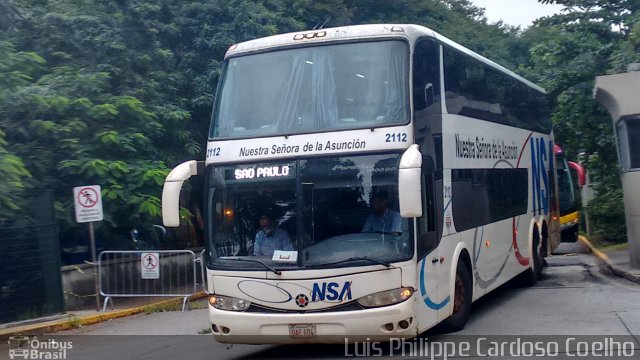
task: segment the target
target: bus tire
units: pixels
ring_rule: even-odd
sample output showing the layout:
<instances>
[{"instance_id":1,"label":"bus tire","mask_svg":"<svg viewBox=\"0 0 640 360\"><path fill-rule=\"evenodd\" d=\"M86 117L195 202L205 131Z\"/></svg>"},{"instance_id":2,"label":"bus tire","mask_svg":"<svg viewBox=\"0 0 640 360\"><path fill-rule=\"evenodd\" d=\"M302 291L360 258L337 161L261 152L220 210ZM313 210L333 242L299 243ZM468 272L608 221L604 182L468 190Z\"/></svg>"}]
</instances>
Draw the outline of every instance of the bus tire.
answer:
<instances>
[{"instance_id":1,"label":"bus tire","mask_svg":"<svg viewBox=\"0 0 640 360\"><path fill-rule=\"evenodd\" d=\"M442 322L441 329L444 332L455 332L463 329L470 316L473 297L473 287L471 274L464 262L459 260L457 265L453 304L453 312L451 316Z\"/></svg>"},{"instance_id":2,"label":"bus tire","mask_svg":"<svg viewBox=\"0 0 640 360\"><path fill-rule=\"evenodd\" d=\"M541 246L540 251L540 256L541 268L540 274L538 278L541 279L542 277L542 269L546 268L548 265L546 259L549 255L549 242L548 229L546 225L546 223L543 227L542 234Z\"/></svg>"},{"instance_id":3,"label":"bus tire","mask_svg":"<svg viewBox=\"0 0 640 360\"><path fill-rule=\"evenodd\" d=\"M540 239L537 228L536 230L534 230L532 247L531 254L531 267L524 272L520 275L520 281L524 286L529 287L533 286L538 282L536 281L542 277L543 260L542 262L541 253L542 249L540 249Z\"/></svg>"}]
</instances>

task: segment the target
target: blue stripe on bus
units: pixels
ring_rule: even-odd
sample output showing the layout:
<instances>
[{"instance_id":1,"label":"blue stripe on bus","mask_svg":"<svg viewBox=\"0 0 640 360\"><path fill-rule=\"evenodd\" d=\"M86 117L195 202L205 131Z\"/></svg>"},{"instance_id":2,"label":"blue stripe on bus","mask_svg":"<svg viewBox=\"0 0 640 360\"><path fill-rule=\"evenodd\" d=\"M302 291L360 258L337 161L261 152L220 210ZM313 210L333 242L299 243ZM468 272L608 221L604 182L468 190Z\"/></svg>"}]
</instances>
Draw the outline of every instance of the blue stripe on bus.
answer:
<instances>
[{"instance_id":1,"label":"blue stripe on bus","mask_svg":"<svg viewBox=\"0 0 640 360\"><path fill-rule=\"evenodd\" d=\"M452 200L452 198L450 199L449 200L443 211L443 213L447 213L446 212L448 208L451 204Z\"/></svg>"},{"instance_id":2,"label":"blue stripe on bus","mask_svg":"<svg viewBox=\"0 0 640 360\"><path fill-rule=\"evenodd\" d=\"M424 258L422 263L420 271L420 289L421 295L426 306L434 310L438 310L442 308L448 304L450 300L449 296L442 301L441 303L437 303L433 302L427 294L424 283L424 272L425 268L426 258Z\"/></svg>"}]
</instances>

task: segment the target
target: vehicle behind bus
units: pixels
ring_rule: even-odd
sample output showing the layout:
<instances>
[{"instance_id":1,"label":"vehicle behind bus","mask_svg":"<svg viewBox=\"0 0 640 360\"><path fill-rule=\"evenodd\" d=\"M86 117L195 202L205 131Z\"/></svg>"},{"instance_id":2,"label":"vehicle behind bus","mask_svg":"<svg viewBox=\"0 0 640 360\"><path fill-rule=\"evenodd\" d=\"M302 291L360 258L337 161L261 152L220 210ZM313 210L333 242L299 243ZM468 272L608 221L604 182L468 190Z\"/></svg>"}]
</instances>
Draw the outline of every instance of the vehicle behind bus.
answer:
<instances>
[{"instance_id":1,"label":"vehicle behind bus","mask_svg":"<svg viewBox=\"0 0 640 360\"><path fill-rule=\"evenodd\" d=\"M576 184L580 187L585 185L586 174L584 169L580 164L567 160L564 150L556 144L554 147L554 152L556 157L559 210L559 219L561 231L561 242L574 242L578 240L580 216L578 209L578 200L575 191ZM575 172L576 177L575 181L571 170Z\"/></svg>"}]
</instances>

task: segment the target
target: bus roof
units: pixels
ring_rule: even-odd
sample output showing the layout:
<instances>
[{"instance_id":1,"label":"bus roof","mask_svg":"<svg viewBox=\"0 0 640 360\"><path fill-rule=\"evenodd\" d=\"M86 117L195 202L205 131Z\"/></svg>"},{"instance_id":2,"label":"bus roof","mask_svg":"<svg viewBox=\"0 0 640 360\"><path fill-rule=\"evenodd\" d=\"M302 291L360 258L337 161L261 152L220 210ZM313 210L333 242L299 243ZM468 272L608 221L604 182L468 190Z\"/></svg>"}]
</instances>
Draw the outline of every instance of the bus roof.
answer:
<instances>
[{"instance_id":1,"label":"bus roof","mask_svg":"<svg viewBox=\"0 0 640 360\"><path fill-rule=\"evenodd\" d=\"M377 38L382 39L406 39L412 41L424 36L431 37L471 57L515 78L542 93L547 93L544 89L500 65L476 53L453 41L424 26L409 24L372 24L368 25L357 25L280 34L248 41L232 45L226 53L225 58L251 53L290 47L327 43L339 41L358 40Z\"/></svg>"}]
</instances>

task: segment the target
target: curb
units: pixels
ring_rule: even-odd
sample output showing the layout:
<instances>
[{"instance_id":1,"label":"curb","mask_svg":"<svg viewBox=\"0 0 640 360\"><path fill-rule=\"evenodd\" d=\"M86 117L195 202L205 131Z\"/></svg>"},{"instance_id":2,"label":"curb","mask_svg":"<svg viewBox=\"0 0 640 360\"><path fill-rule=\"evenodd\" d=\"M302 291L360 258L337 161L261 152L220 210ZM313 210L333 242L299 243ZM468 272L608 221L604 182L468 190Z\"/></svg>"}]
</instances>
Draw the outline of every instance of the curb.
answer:
<instances>
[{"instance_id":1,"label":"curb","mask_svg":"<svg viewBox=\"0 0 640 360\"><path fill-rule=\"evenodd\" d=\"M37 335L61 331L68 330L82 326L95 324L115 319L142 313L154 307L177 304L182 304L183 297L178 297L160 301L142 306L133 308L112 311L108 313L92 315L88 315L76 318L72 318L37 324L26 325L0 330L0 337L4 337L18 335ZM188 297L190 301L201 299L206 297L207 293L202 290Z\"/></svg>"},{"instance_id":2,"label":"curb","mask_svg":"<svg viewBox=\"0 0 640 360\"><path fill-rule=\"evenodd\" d=\"M640 284L640 277L623 270L616 266L605 253L597 249L585 236L579 235L578 240L588 247L591 252L600 260L607 269L615 275L626 279L635 283Z\"/></svg>"}]
</instances>

